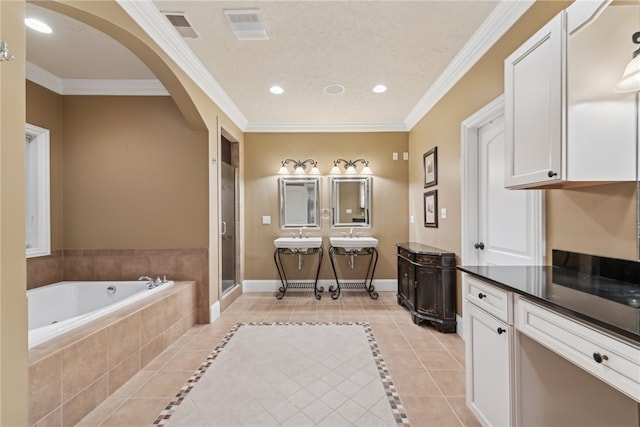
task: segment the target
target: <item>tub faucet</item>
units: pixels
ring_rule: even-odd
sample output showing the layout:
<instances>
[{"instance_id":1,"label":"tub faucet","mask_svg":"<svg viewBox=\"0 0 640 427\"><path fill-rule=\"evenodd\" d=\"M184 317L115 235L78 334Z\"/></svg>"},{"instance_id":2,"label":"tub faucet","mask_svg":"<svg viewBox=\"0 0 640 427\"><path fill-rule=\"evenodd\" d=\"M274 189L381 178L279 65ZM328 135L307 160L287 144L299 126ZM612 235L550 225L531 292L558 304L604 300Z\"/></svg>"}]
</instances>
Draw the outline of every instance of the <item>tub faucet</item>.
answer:
<instances>
[{"instance_id":1,"label":"tub faucet","mask_svg":"<svg viewBox=\"0 0 640 427\"><path fill-rule=\"evenodd\" d=\"M155 287L156 285L153 278L152 278L148 276L142 276L138 278L139 281L143 280L147 281L148 288L151 289Z\"/></svg>"}]
</instances>

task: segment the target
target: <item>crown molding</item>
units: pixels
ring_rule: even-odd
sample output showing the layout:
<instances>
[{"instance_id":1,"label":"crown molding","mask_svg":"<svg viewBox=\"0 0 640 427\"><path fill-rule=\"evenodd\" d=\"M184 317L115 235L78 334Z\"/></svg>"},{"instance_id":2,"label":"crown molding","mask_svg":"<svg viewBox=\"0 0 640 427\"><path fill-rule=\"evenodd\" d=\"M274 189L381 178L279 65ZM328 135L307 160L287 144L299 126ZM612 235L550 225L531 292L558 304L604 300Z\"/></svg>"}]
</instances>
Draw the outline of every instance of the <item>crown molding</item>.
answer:
<instances>
[{"instance_id":1,"label":"crown molding","mask_svg":"<svg viewBox=\"0 0 640 427\"><path fill-rule=\"evenodd\" d=\"M209 97L242 131L246 128L248 121L239 109L191 50L174 28L155 6L151 0L115 0L123 9L159 46Z\"/></svg>"},{"instance_id":2,"label":"crown molding","mask_svg":"<svg viewBox=\"0 0 640 427\"><path fill-rule=\"evenodd\" d=\"M535 2L535 0L501 0L461 50L407 116L403 122L408 130L413 128L430 110L471 68L511 27Z\"/></svg>"},{"instance_id":3,"label":"crown molding","mask_svg":"<svg viewBox=\"0 0 640 427\"><path fill-rule=\"evenodd\" d=\"M323 122L319 123L311 122L250 122L246 127L244 131L248 133L257 133L262 132L266 133L275 132L282 132L286 133L297 132L395 132L407 132L408 130L403 122Z\"/></svg>"},{"instance_id":4,"label":"crown molding","mask_svg":"<svg viewBox=\"0 0 640 427\"><path fill-rule=\"evenodd\" d=\"M38 66L28 61L26 61L25 78L58 94L63 94L63 88L62 79Z\"/></svg>"},{"instance_id":5,"label":"crown molding","mask_svg":"<svg viewBox=\"0 0 640 427\"><path fill-rule=\"evenodd\" d=\"M168 96L169 93L159 81L155 79L62 79L55 75L28 61L26 67L26 78L31 81L52 91L61 95L111 95L134 96Z\"/></svg>"}]
</instances>

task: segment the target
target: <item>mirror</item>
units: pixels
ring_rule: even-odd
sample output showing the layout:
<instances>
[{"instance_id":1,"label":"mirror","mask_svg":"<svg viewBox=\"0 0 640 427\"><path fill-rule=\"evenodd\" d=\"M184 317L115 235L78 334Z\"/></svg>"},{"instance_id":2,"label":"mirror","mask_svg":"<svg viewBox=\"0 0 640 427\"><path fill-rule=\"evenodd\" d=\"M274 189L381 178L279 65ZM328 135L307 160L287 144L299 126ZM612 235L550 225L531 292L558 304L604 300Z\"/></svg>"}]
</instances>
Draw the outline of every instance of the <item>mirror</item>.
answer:
<instances>
[{"instance_id":1,"label":"mirror","mask_svg":"<svg viewBox=\"0 0 640 427\"><path fill-rule=\"evenodd\" d=\"M371 177L331 177L331 201L332 227L371 227Z\"/></svg>"},{"instance_id":2,"label":"mirror","mask_svg":"<svg viewBox=\"0 0 640 427\"><path fill-rule=\"evenodd\" d=\"M279 186L280 190L280 224L281 228L298 228L302 227L313 228L320 228L319 201L319 177L310 178L306 177L281 177Z\"/></svg>"}]
</instances>

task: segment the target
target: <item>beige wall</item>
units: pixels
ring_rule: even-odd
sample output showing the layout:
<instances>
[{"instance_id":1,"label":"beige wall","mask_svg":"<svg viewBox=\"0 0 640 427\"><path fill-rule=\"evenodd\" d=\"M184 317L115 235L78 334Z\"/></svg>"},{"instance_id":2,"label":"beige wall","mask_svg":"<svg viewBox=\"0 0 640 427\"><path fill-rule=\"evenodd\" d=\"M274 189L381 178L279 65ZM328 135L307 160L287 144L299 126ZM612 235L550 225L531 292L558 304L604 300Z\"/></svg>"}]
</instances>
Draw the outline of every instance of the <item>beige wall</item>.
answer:
<instances>
[{"instance_id":1,"label":"beige wall","mask_svg":"<svg viewBox=\"0 0 640 427\"><path fill-rule=\"evenodd\" d=\"M206 132L191 130L170 97L64 96L63 101L64 143L64 249L179 248L207 247L208 243L208 164L207 159L208 141Z\"/></svg>"},{"instance_id":2,"label":"beige wall","mask_svg":"<svg viewBox=\"0 0 640 427\"><path fill-rule=\"evenodd\" d=\"M25 91L25 56L24 1L0 1L0 40L7 41L11 52L17 58L11 62L0 62L0 426L27 426L27 328L25 238L25 181L24 156Z\"/></svg>"},{"instance_id":3,"label":"beige wall","mask_svg":"<svg viewBox=\"0 0 640 427\"><path fill-rule=\"evenodd\" d=\"M244 187L245 243L245 280L278 279L273 259L273 239L290 233L280 229L278 181L277 173L281 161L287 158L302 160L309 158L315 159L322 174L321 185L321 208L329 208L329 172L336 158L351 160L362 158L369 160L373 171L372 190L372 228L361 230L363 235L372 235L379 239L378 249L380 256L375 276L376 279L396 279L395 243L407 241L408 219L407 207L408 161L400 160L392 161L392 152L398 152L401 160L402 153L408 150L408 134L404 132L390 133L245 133L244 165L245 169ZM322 220L322 231L311 230L312 235L325 237L325 249L328 249L328 236L339 235L343 230L331 230L329 220ZM328 257L324 258L320 278L329 279L333 278ZM271 225L263 225L261 221L263 215L271 215Z\"/></svg>"},{"instance_id":4,"label":"beige wall","mask_svg":"<svg viewBox=\"0 0 640 427\"><path fill-rule=\"evenodd\" d=\"M434 146L438 146L438 186L439 208L447 208L448 219L440 220L438 229L425 229L419 221L409 227L411 240L431 245L456 252L460 263L461 239L460 123L468 117L503 93L503 62L506 57L545 23L572 2L543 2L539 1L517 22L411 131L409 136L410 152L410 213L420 219L422 214L423 192L422 154ZM636 258L635 230L636 224L634 182L569 190L546 190L546 240L548 253L555 248L628 259ZM457 312L461 314L461 300L460 283L458 283L458 303Z\"/></svg>"},{"instance_id":5,"label":"beige wall","mask_svg":"<svg viewBox=\"0 0 640 427\"><path fill-rule=\"evenodd\" d=\"M50 130L50 185L51 191L50 195L51 211L51 247L52 251L63 249L63 178L63 121L62 96L31 82L26 81L26 117L27 123Z\"/></svg>"},{"instance_id":6,"label":"beige wall","mask_svg":"<svg viewBox=\"0 0 640 427\"><path fill-rule=\"evenodd\" d=\"M62 96L31 82L27 82L27 122L51 130L51 148L52 249L199 248L208 246L208 170L207 153L208 138L205 132L191 129L170 97Z\"/></svg>"}]
</instances>

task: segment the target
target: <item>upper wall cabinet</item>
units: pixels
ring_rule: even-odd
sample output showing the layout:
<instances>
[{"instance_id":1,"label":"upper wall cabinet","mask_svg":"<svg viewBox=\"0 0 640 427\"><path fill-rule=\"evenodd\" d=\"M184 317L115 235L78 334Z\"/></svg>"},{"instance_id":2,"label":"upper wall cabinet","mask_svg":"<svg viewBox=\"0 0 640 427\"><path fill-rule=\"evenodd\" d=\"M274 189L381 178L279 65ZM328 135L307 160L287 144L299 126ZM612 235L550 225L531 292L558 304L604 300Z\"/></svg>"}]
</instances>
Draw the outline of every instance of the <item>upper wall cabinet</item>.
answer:
<instances>
[{"instance_id":1,"label":"upper wall cabinet","mask_svg":"<svg viewBox=\"0 0 640 427\"><path fill-rule=\"evenodd\" d=\"M621 4L611 5L605 1L574 2L569 8L559 14L505 60L505 111L506 187L513 188L545 187L550 188L608 182L636 180L637 115L635 93L616 93L616 87L635 48L630 37L637 29L638 5Z\"/></svg>"}]
</instances>

